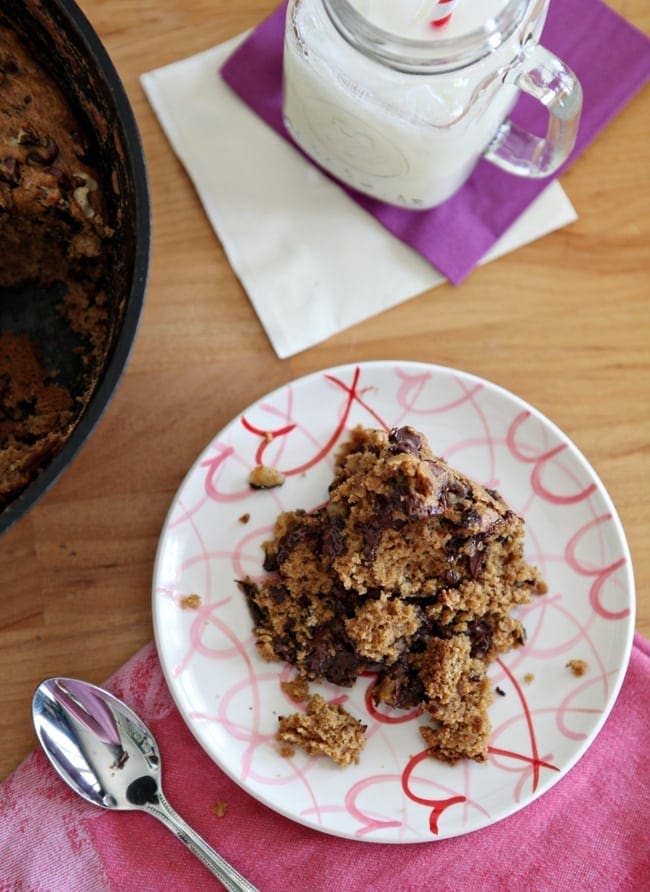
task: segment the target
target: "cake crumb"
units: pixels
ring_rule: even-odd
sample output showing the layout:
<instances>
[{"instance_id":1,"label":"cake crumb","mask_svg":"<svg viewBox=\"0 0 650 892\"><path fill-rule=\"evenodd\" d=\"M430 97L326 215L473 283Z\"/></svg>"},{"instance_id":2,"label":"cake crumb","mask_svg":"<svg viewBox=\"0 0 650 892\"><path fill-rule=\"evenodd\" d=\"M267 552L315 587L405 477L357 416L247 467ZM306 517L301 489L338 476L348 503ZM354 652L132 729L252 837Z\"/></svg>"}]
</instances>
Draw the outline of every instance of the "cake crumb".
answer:
<instances>
[{"instance_id":1,"label":"cake crumb","mask_svg":"<svg viewBox=\"0 0 650 892\"><path fill-rule=\"evenodd\" d=\"M569 668L575 677L580 677L584 675L588 668L588 665L586 661L579 659L572 659L566 664L566 668Z\"/></svg>"},{"instance_id":2,"label":"cake crumb","mask_svg":"<svg viewBox=\"0 0 650 892\"><path fill-rule=\"evenodd\" d=\"M529 672L524 675L523 678L524 683L529 684L533 682L535 678L534 674Z\"/></svg>"},{"instance_id":3,"label":"cake crumb","mask_svg":"<svg viewBox=\"0 0 650 892\"><path fill-rule=\"evenodd\" d=\"M285 744L279 747L279 751L280 755L284 758L292 758L295 754L295 748L289 744Z\"/></svg>"},{"instance_id":4,"label":"cake crumb","mask_svg":"<svg viewBox=\"0 0 650 892\"><path fill-rule=\"evenodd\" d=\"M247 524L250 520L250 513L243 513L238 519L241 524Z\"/></svg>"},{"instance_id":5,"label":"cake crumb","mask_svg":"<svg viewBox=\"0 0 650 892\"><path fill-rule=\"evenodd\" d=\"M309 698L309 688L307 679L302 677L298 677L290 681L281 682L281 688L291 700L298 703L307 702Z\"/></svg>"},{"instance_id":6,"label":"cake crumb","mask_svg":"<svg viewBox=\"0 0 650 892\"><path fill-rule=\"evenodd\" d=\"M194 594L185 595L180 597L179 602L180 607L183 609L197 610L201 604L201 598L198 594L192 593Z\"/></svg>"},{"instance_id":7,"label":"cake crumb","mask_svg":"<svg viewBox=\"0 0 650 892\"><path fill-rule=\"evenodd\" d=\"M218 817L224 817L226 813L227 809L227 803L222 801L217 801L213 809L213 813Z\"/></svg>"},{"instance_id":8,"label":"cake crumb","mask_svg":"<svg viewBox=\"0 0 650 892\"><path fill-rule=\"evenodd\" d=\"M283 485L285 481L284 475L277 469L269 466L257 465L250 473L248 478L249 484L253 489L267 489L277 487Z\"/></svg>"},{"instance_id":9,"label":"cake crumb","mask_svg":"<svg viewBox=\"0 0 650 892\"><path fill-rule=\"evenodd\" d=\"M344 767L353 763L358 764L360 754L365 745L365 731L367 727L338 704L328 704L320 694L313 694L308 700L306 713L299 712L288 716L279 716L279 728L275 738L281 743L301 747L310 755L326 755L339 765Z\"/></svg>"}]
</instances>

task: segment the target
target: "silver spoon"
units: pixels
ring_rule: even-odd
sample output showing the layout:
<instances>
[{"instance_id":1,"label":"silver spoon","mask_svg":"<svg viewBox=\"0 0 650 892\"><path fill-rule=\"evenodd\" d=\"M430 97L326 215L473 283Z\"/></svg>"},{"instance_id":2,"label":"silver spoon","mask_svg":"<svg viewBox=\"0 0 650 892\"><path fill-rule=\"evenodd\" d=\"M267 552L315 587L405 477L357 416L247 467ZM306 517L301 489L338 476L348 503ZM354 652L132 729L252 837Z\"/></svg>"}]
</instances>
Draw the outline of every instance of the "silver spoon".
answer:
<instances>
[{"instance_id":1,"label":"silver spoon","mask_svg":"<svg viewBox=\"0 0 650 892\"><path fill-rule=\"evenodd\" d=\"M185 844L221 882L231 892L258 892L255 888L201 838L172 808L163 794L161 782L161 761L157 743L147 727L129 707L105 690L83 681L67 678L51 678L41 683L35 691L32 707L33 720L38 738L52 765L68 785L89 802L109 809L126 810L142 810L157 818Z\"/></svg>"}]
</instances>

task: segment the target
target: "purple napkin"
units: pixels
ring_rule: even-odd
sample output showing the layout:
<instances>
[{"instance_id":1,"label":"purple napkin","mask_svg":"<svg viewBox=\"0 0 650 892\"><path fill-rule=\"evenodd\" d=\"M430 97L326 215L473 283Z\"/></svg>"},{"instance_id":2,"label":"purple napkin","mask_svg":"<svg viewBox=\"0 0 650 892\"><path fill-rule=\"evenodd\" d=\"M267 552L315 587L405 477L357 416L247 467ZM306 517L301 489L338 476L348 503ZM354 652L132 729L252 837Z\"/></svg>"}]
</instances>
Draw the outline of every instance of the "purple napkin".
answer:
<instances>
[{"instance_id":1,"label":"purple napkin","mask_svg":"<svg viewBox=\"0 0 650 892\"><path fill-rule=\"evenodd\" d=\"M548 184L549 179L529 180L507 174L486 161L480 161L466 185L443 205L427 211L411 211L390 206L342 186L354 200L398 238L418 251L452 282L457 285ZM565 167L579 155L604 126L614 117L650 77L650 40L599 0L553 0L541 42L563 60L578 76L584 92L584 106L576 146ZM281 107L283 33L286 9L286 2L256 29L220 70L224 80L265 122L288 140L289 136L283 125ZM523 99L511 117L527 129L539 132L539 105Z\"/></svg>"}]
</instances>

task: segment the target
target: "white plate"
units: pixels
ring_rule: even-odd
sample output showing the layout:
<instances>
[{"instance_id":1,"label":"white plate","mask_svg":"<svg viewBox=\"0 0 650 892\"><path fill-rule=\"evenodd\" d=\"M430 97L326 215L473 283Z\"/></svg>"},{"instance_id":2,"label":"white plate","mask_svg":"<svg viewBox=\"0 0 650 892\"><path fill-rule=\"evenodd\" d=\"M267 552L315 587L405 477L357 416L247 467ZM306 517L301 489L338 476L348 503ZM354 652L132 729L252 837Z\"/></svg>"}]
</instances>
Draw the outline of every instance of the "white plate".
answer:
<instances>
[{"instance_id":1,"label":"white plate","mask_svg":"<svg viewBox=\"0 0 650 892\"><path fill-rule=\"evenodd\" d=\"M598 733L618 694L630 654L634 623L634 588L631 561L621 524L601 481L575 446L540 413L500 387L462 372L411 362L375 362L342 367L304 377L263 398L234 420L211 442L187 475L171 507L158 547L153 588L155 638L166 678L182 717L205 750L230 777L267 806L305 825L334 835L369 841L399 843L428 841L472 832L516 812L550 788L577 762ZM423 432L436 452L461 471L499 491L526 520L528 560L541 568L550 592L519 612L528 631L528 644L495 663L489 675L506 696L497 696L490 712L493 728L488 763L448 766L426 757L416 718L370 712L364 696L372 678L360 678L353 689L311 684L368 724L367 743L359 765L341 769L326 758L280 756L274 738L278 715L297 710L281 691L279 680L293 677L291 667L262 661L255 649L249 612L235 579L262 577L263 548L279 510L314 507L326 499L335 448L352 425L393 427L409 423ZM286 484L273 490L251 491L247 473L260 462L283 470ZM585 660L588 672L578 678L565 666L572 658ZM199 609L183 607L184 596L199 594Z\"/></svg>"}]
</instances>

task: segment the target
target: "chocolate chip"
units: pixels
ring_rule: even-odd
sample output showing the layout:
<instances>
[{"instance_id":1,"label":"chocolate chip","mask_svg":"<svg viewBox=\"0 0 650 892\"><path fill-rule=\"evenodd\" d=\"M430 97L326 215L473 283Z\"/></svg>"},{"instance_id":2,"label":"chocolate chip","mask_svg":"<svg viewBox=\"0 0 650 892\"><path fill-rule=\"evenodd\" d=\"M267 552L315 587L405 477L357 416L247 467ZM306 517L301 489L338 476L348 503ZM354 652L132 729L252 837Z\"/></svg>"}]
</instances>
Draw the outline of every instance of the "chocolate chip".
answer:
<instances>
[{"instance_id":1,"label":"chocolate chip","mask_svg":"<svg viewBox=\"0 0 650 892\"><path fill-rule=\"evenodd\" d=\"M69 132L74 144L74 150L76 157L82 160L86 160L88 155L88 147L83 136L78 131L74 130Z\"/></svg>"},{"instance_id":2,"label":"chocolate chip","mask_svg":"<svg viewBox=\"0 0 650 892\"><path fill-rule=\"evenodd\" d=\"M422 518L439 513L439 506L428 502L424 496L412 491L410 481L400 475L390 478L387 482L390 487L389 494L378 494L375 499L375 507L376 523L384 529L392 528L397 529L404 525L404 519L395 517L395 513L399 512L409 519Z\"/></svg>"},{"instance_id":3,"label":"chocolate chip","mask_svg":"<svg viewBox=\"0 0 650 892\"><path fill-rule=\"evenodd\" d=\"M501 696L506 696L506 693L498 686L496 686L495 689L496 693Z\"/></svg>"},{"instance_id":4,"label":"chocolate chip","mask_svg":"<svg viewBox=\"0 0 650 892\"><path fill-rule=\"evenodd\" d=\"M462 523L466 528L479 527L480 529L482 519L481 514L474 508L470 508L463 513L462 518Z\"/></svg>"},{"instance_id":5,"label":"chocolate chip","mask_svg":"<svg viewBox=\"0 0 650 892\"><path fill-rule=\"evenodd\" d=\"M476 580L484 572L486 564L485 544L479 537L471 537L468 541L468 559L470 575Z\"/></svg>"},{"instance_id":6,"label":"chocolate chip","mask_svg":"<svg viewBox=\"0 0 650 892\"><path fill-rule=\"evenodd\" d=\"M287 560L298 544L308 540L317 538L314 530L306 524L298 524L288 531L288 532L280 541L278 549L275 556L275 562L277 566L281 565Z\"/></svg>"},{"instance_id":7,"label":"chocolate chip","mask_svg":"<svg viewBox=\"0 0 650 892\"><path fill-rule=\"evenodd\" d=\"M407 709L419 706L425 698L423 682L408 656L402 657L385 672L380 675L373 691L373 698L376 702L387 702L394 708Z\"/></svg>"},{"instance_id":8,"label":"chocolate chip","mask_svg":"<svg viewBox=\"0 0 650 892\"><path fill-rule=\"evenodd\" d=\"M469 557L469 563L470 573L473 579L478 579L484 572L486 564L486 558L485 553L477 552Z\"/></svg>"},{"instance_id":9,"label":"chocolate chip","mask_svg":"<svg viewBox=\"0 0 650 892\"><path fill-rule=\"evenodd\" d=\"M458 583L460 579L460 575L456 569L451 568L446 571L445 576L445 580L448 585L452 586Z\"/></svg>"},{"instance_id":10,"label":"chocolate chip","mask_svg":"<svg viewBox=\"0 0 650 892\"><path fill-rule=\"evenodd\" d=\"M303 661L303 665L311 678L324 678L334 684L349 687L353 685L361 668L360 661L342 626L337 629L333 623L332 627L321 626L315 632L307 646L309 650Z\"/></svg>"},{"instance_id":11,"label":"chocolate chip","mask_svg":"<svg viewBox=\"0 0 650 892\"><path fill-rule=\"evenodd\" d=\"M8 76L17 74L19 71L18 63L11 57L0 62L0 87L8 80Z\"/></svg>"},{"instance_id":12,"label":"chocolate chip","mask_svg":"<svg viewBox=\"0 0 650 892\"><path fill-rule=\"evenodd\" d=\"M363 544L363 557L366 563L370 564L375 560L382 534L382 526L378 524L376 525L369 525L363 528L362 532Z\"/></svg>"},{"instance_id":13,"label":"chocolate chip","mask_svg":"<svg viewBox=\"0 0 650 892\"><path fill-rule=\"evenodd\" d=\"M394 428L390 430L388 438L393 447L392 452L395 454L406 453L419 456L420 449L422 444L422 439L418 433L411 427L406 426L399 428Z\"/></svg>"},{"instance_id":14,"label":"chocolate chip","mask_svg":"<svg viewBox=\"0 0 650 892\"><path fill-rule=\"evenodd\" d=\"M467 499L470 495L470 489L452 478L443 487L440 494L440 499L442 510L455 506L460 502Z\"/></svg>"},{"instance_id":15,"label":"chocolate chip","mask_svg":"<svg viewBox=\"0 0 650 892\"><path fill-rule=\"evenodd\" d=\"M467 499L470 495L471 491L469 487L457 480L451 479L446 486L446 491L457 496L458 499Z\"/></svg>"},{"instance_id":16,"label":"chocolate chip","mask_svg":"<svg viewBox=\"0 0 650 892\"><path fill-rule=\"evenodd\" d=\"M14 157L8 157L0 161L0 181L7 183L10 185L16 185L18 182L18 163Z\"/></svg>"},{"instance_id":17,"label":"chocolate chip","mask_svg":"<svg viewBox=\"0 0 650 892\"><path fill-rule=\"evenodd\" d=\"M279 659L292 664L296 664L297 654L297 649L294 643L288 640L283 640L274 643L273 648L274 652Z\"/></svg>"},{"instance_id":18,"label":"chocolate chip","mask_svg":"<svg viewBox=\"0 0 650 892\"><path fill-rule=\"evenodd\" d=\"M332 606L338 617L343 618L352 618L361 604L365 602L368 598L364 598L354 589L345 589L340 582L334 581L330 590L328 596L331 601Z\"/></svg>"},{"instance_id":19,"label":"chocolate chip","mask_svg":"<svg viewBox=\"0 0 650 892\"><path fill-rule=\"evenodd\" d=\"M248 579L243 580L237 580L236 583L240 590L244 594L255 627L261 625L267 618L266 614L257 603L256 598L259 592L257 586Z\"/></svg>"},{"instance_id":20,"label":"chocolate chip","mask_svg":"<svg viewBox=\"0 0 650 892\"><path fill-rule=\"evenodd\" d=\"M18 135L17 141L19 145L28 146L41 146L41 138L31 126L27 125L23 128L22 128Z\"/></svg>"},{"instance_id":21,"label":"chocolate chip","mask_svg":"<svg viewBox=\"0 0 650 892\"><path fill-rule=\"evenodd\" d=\"M72 192L76 185L74 179L68 173L54 164L49 171L56 179L61 189L67 192Z\"/></svg>"},{"instance_id":22,"label":"chocolate chip","mask_svg":"<svg viewBox=\"0 0 650 892\"><path fill-rule=\"evenodd\" d=\"M278 570L278 565L277 556L272 553L266 553L263 563L263 569L267 572L274 572Z\"/></svg>"},{"instance_id":23,"label":"chocolate chip","mask_svg":"<svg viewBox=\"0 0 650 892\"><path fill-rule=\"evenodd\" d=\"M43 155L47 163L51 164L55 161L59 154L59 149L57 144L53 138L47 138L44 148Z\"/></svg>"},{"instance_id":24,"label":"chocolate chip","mask_svg":"<svg viewBox=\"0 0 650 892\"><path fill-rule=\"evenodd\" d=\"M353 686L359 673L360 667L360 663L353 649L348 650L340 650L337 654L327 666L323 676L330 682L337 685L349 687Z\"/></svg>"},{"instance_id":25,"label":"chocolate chip","mask_svg":"<svg viewBox=\"0 0 650 892\"><path fill-rule=\"evenodd\" d=\"M289 596L288 590L283 586L277 585L275 586L269 586L268 591L269 596L272 601L276 604L280 604L284 602Z\"/></svg>"},{"instance_id":26,"label":"chocolate chip","mask_svg":"<svg viewBox=\"0 0 650 892\"><path fill-rule=\"evenodd\" d=\"M33 149L27 154L27 162L33 166L48 167L55 161L58 156L59 152L58 146L52 138L48 137L43 145Z\"/></svg>"},{"instance_id":27,"label":"chocolate chip","mask_svg":"<svg viewBox=\"0 0 650 892\"><path fill-rule=\"evenodd\" d=\"M258 586L249 579L245 579L243 580L236 580L236 584L240 589L247 599L256 597L258 593Z\"/></svg>"},{"instance_id":28,"label":"chocolate chip","mask_svg":"<svg viewBox=\"0 0 650 892\"><path fill-rule=\"evenodd\" d=\"M327 520L328 524L323 532L322 545L322 553L324 557L332 559L342 554L345 550L346 546L343 531L345 524L343 517L335 515L327 515Z\"/></svg>"},{"instance_id":29,"label":"chocolate chip","mask_svg":"<svg viewBox=\"0 0 650 892\"><path fill-rule=\"evenodd\" d=\"M472 642L471 649L471 656L476 658L483 659L489 651L492 643L492 638L493 634L491 626L485 620L476 620L468 625L468 631Z\"/></svg>"},{"instance_id":30,"label":"chocolate chip","mask_svg":"<svg viewBox=\"0 0 650 892\"><path fill-rule=\"evenodd\" d=\"M454 537L450 538L446 544L446 549L449 555L453 556L457 555L463 545L464 545L465 541L462 537Z\"/></svg>"}]
</instances>

